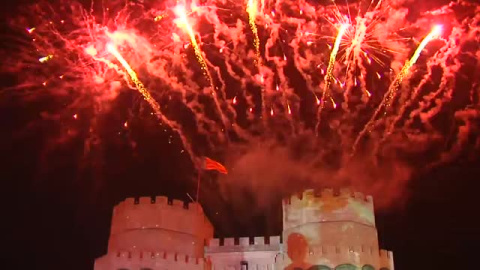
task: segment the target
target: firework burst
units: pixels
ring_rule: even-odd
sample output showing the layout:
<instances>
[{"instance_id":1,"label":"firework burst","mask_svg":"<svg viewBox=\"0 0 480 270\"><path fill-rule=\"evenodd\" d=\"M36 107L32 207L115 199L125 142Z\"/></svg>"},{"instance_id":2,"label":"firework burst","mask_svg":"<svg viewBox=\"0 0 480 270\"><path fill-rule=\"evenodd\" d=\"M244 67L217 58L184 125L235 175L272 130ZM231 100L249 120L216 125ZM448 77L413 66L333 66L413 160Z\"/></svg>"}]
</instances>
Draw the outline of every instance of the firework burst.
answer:
<instances>
[{"instance_id":1,"label":"firework burst","mask_svg":"<svg viewBox=\"0 0 480 270\"><path fill-rule=\"evenodd\" d=\"M187 152L194 161L197 156L227 153L231 144L246 144L268 138L278 138L283 144L308 133L317 134L315 143L323 146L316 155L319 164L335 157L337 162L346 167L344 153L366 155L372 159L383 158L383 152L409 151L419 141L429 146L432 138L444 138L445 131L435 126L438 117L450 117L453 111L444 104L454 104L454 117L465 117L465 108L478 107L478 75L474 59L480 56L478 48L470 44L478 41L479 13L467 12L480 9L472 4L460 3L425 12L416 19L407 18L408 10L386 1L360 1L344 5L336 3L320 5L299 1L263 1L249 0L244 3L208 0L201 3L177 4L168 1L157 6L138 2L126 4L112 3L101 7L60 2L56 7L45 3L35 4L29 14L11 24L19 30L20 39L10 40L19 50L6 58L1 70L16 76L19 83L2 91L2 95L15 95L26 104L46 95L64 105L60 109L42 114L45 119L55 118L78 122L90 119L85 132L73 132L66 120L62 128L90 142L103 129L133 129L132 117L145 124L150 114L141 115L144 102L160 122L162 130L170 130L180 138L181 151ZM429 31L441 21L446 30L441 35L447 41L436 49L437 55L422 53L430 42L440 35L440 28L436 27L421 41L411 57L405 52L414 50L414 41L423 38L416 33ZM121 97L127 93L126 88L137 90L146 102L136 100L133 93L128 102L120 103ZM108 114L117 115L120 120L101 127L96 118ZM452 151L448 147L433 155L437 159ZM467 74L459 67L464 64L472 68L474 75ZM384 134L393 135L380 147L378 141ZM460 128L456 126L447 137L460 136ZM467 10L461 16L455 16L455 8ZM323 110L327 101L332 102L333 110ZM378 155L369 154L372 147L385 150L375 151ZM458 119L458 124L474 120L467 118ZM456 84L465 74L470 80ZM253 33L253 44L246 38ZM389 113L379 117L387 108Z\"/></svg>"}]
</instances>

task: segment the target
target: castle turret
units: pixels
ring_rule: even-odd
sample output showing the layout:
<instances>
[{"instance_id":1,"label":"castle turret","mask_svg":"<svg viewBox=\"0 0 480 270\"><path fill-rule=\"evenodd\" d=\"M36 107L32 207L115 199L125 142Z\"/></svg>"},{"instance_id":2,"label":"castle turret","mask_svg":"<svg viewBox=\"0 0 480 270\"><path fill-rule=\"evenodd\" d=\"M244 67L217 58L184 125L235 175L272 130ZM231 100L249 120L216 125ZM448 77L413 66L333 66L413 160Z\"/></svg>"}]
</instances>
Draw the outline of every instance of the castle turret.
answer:
<instances>
[{"instance_id":1,"label":"castle turret","mask_svg":"<svg viewBox=\"0 0 480 270\"><path fill-rule=\"evenodd\" d=\"M301 194L292 196L283 201L283 234L285 254L279 260L279 264L288 265L294 268L307 268L313 265L323 265L332 268L342 265L355 267L372 266L376 269L383 267L393 270L393 261L392 254L385 251L380 251L378 246L377 233L375 225L374 210L372 197L356 192L352 192L347 189L343 189L336 193L330 188L317 193L312 190L307 190Z\"/></svg>"},{"instance_id":2,"label":"castle turret","mask_svg":"<svg viewBox=\"0 0 480 270\"><path fill-rule=\"evenodd\" d=\"M203 269L204 245L207 240L213 238L213 227L204 214L201 206L197 203L186 204L182 201L176 200L170 201L165 197L142 197L137 200L129 198L119 204L114 208L108 249L108 254L96 261L95 270L116 269L111 265L120 263L139 266L150 264L168 266L173 269ZM179 262L178 268L172 266Z\"/></svg>"}]
</instances>

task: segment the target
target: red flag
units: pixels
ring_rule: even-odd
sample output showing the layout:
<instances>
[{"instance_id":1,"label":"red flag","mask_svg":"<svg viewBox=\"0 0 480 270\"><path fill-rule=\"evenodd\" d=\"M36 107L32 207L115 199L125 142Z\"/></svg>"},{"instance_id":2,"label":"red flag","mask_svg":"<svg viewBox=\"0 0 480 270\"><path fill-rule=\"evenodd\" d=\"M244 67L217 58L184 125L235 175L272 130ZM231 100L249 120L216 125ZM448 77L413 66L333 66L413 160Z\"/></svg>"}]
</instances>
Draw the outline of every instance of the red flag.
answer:
<instances>
[{"instance_id":1,"label":"red flag","mask_svg":"<svg viewBox=\"0 0 480 270\"><path fill-rule=\"evenodd\" d=\"M227 170L222 164L207 157L205 157L204 168L206 170L215 170L223 174L228 174L228 172Z\"/></svg>"}]
</instances>

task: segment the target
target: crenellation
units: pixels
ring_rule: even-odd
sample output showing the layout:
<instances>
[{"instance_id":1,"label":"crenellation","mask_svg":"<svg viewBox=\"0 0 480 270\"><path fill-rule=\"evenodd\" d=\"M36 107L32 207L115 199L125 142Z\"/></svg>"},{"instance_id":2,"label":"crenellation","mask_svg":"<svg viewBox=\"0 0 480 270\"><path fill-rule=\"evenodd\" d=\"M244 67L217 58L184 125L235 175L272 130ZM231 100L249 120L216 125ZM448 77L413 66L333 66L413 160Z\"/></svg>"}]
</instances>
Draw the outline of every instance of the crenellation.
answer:
<instances>
[{"instance_id":1,"label":"crenellation","mask_svg":"<svg viewBox=\"0 0 480 270\"><path fill-rule=\"evenodd\" d=\"M304 192L295 194L289 197L287 197L282 201L284 205L290 205L294 204L295 205L302 202L307 201L311 201L322 200L326 198L334 198L338 197L349 198L355 199L364 202L373 203L373 199L371 195L366 195L360 192L355 192L349 188L342 188L338 190L331 188L325 188L318 191L311 189L305 190Z\"/></svg>"},{"instance_id":2,"label":"crenellation","mask_svg":"<svg viewBox=\"0 0 480 270\"><path fill-rule=\"evenodd\" d=\"M312 189L308 189L304 191L302 196L302 200L306 200L313 199L315 196L314 190Z\"/></svg>"},{"instance_id":3,"label":"crenellation","mask_svg":"<svg viewBox=\"0 0 480 270\"><path fill-rule=\"evenodd\" d=\"M281 240L280 236L273 236L269 237L254 237L253 239L249 237L231 238L214 238L209 240L206 245L208 247L232 247L239 246L262 246L277 245L281 244Z\"/></svg>"},{"instance_id":4,"label":"crenellation","mask_svg":"<svg viewBox=\"0 0 480 270\"><path fill-rule=\"evenodd\" d=\"M186 207L184 207L185 203L185 202L181 200L173 199L172 202L172 206L179 208L183 208L182 209Z\"/></svg>"},{"instance_id":5,"label":"crenellation","mask_svg":"<svg viewBox=\"0 0 480 270\"><path fill-rule=\"evenodd\" d=\"M365 201L366 201L365 195L363 193L359 192L354 192L354 198L358 200Z\"/></svg>"},{"instance_id":6,"label":"crenellation","mask_svg":"<svg viewBox=\"0 0 480 270\"><path fill-rule=\"evenodd\" d=\"M219 247L220 245L220 239L218 238L212 238L214 239L210 239L207 244L207 246L212 247Z\"/></svg>"},{"instance_id":7,"label":"crenellation","mask_svg":"<svg viewBox=\"0 0 480 270\"><path fill-rule=\"evenodd\" d=\"M151 197L140 197L138 200L138 204L143 205L147 205L152 204L152 200Z\"/></svg>"},{"instance_id":8,"label":"crenellation","mask_svg":"<svg viewBox=\"0 0 480 270\"><path fill-rule=\"evenodd\" d=\"M200 205L196 202L189 203L182 200L173 199L171 200L164 196L158 196L154 197L146 196L135 198L127 198L123 201L119 202L114 209L114 213L118 212L119 210L132 205L150 205L150 204L170 206L177 208L191 209L197 211L202 209Z\"/></svg>"},{"instance_id":9,"label":"crenellation","mask_svg":"<svg viewBox=\"0 0 480 270\"><path fill-rule=\"evenodd\" d=\"M265 237L254 237L254 245L264 245L266 244L265 239Z\"/></svg>"},{"instance_id":10,"label":"crenellation","mask_svg":"<svg viewBox=\"0 0 480 270\"><path fill-rule=\"evenodd\" d=\"M297 194L295 194L291 196L290 199L289 204L297 204L301 202L302 200L302 195L300 194L301 195Z\"/></svg>"},{"instance_id":11,"label":"crenellation","mask_svg":"<svg viewBox=\"0 0 480 270\"><path fill-rule=\"evenodd\" d=\"M366 201L370 204L373 204L373 197L371 195L367 195L366 197Z\"/></svg>"},{"instance_id":12,"label":"crenellation","mask_svg":"<svg viewBox=\"0 0 480 270\"><path fill-rule=\"evenodd\" d=\"M248 237L240 237L239 240L238 245L243 246L249 246L250 244L250 238Z\"/></svg>"},{"instance_id":13,"label":"crenellation","mask_svg":"<svg viewBox=\"0 0 480 270\"><path fill-rule=\"evenodd\" d=\"M389 254L388 256L388 251L383 249L380 249L379 252L379 256L382 257L388 258Z\"/></svg>"},{"instance_id":14,"label":"crenellation","mask_svg":"<svg viewBox=\"0 0 480 270\"><path fill-rule=\"evenodd\" d=\"M135 203L135 198L126 198L124 201L124 206L130 205L134 205Z\"/></svg>"},{"instance_id":15,"label":"crenellation","mask_svg":"<svg viewBox=\"0 0 480 270\"><path fill-rule=\"evenodd\" d=\"M280 236L271 236L267 239L269 239L269 244L272 245L277 245L281 243L281 239Z\"/></svg>"},{"instance_id":16,"label":"crenellation","mask_svg":"<svg viewBox=\"0 0 480 270\"><path fill-rule=\"evenodd\" d=\"M160 204L167 205L168 203L168 198L165 196L156 196L155 198L155 202L156 204Z\"/></svg>"},{"instance_id":17,"label":"crenellation","mask_svg":"<svg viewBox=\"0 0 480 270\"><path fill-rule=\"evenodd\" d=\"M333 197L334 195L334 190L331 188L324 188L326 189L322 189L320 193L321 195L321 197Z\"/></svg>"},{"instance_id":18,"label":"crenellation","mask_svg":"<svg viewBox=\"0 0 480 270\"><path fill-rule=\"evenodd\" d=\"M354 194L350 188L341 188L340 191L340 196L349 197L353 197L353 193Z\"/></svg>"},{"instance_id":19,"label":"crenellation","mask_svg":"<svg viewBox=\"0 0 480 270\"><path fill-rule=\"evenodd\" d=\"M196 202L192 202L188 204L187 203L187 208L191 210L191 211L202 212L203 212L203 210L200 204Z\"/></svg>"},{"instance_id":20,"label":"crenellation","mask_svg":"<svg viewBox=\"0 0 480 270\"><path fill-rule=\"evenodd\" d=\"M380 252L380 257L391 259L389 258L393 258L393 252L391 251L381 249Z\"/></svg>"},{"instance_id":21,"label":"crenellation","mask_svg":"<svg viewBox=\"0 0 480 270\"><path fill-rule=\"evenodd\" d=\"M235 238L224 238L223 241L223 246L235 246Z\"/></svg>"}]
</instances>

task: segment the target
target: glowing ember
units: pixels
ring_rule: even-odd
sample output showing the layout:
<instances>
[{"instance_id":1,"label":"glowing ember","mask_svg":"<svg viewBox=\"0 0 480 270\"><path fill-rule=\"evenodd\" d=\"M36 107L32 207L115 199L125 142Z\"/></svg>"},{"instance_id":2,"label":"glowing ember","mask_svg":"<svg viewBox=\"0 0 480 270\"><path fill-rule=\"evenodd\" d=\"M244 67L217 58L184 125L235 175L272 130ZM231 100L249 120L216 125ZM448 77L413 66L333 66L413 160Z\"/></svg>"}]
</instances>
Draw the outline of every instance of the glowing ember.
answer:
<instances>
[{"instance_id":1,"label":"glowing ember","mask_svg":"<svg viewBox=\"0 0 480 270\"><path fill-rule=\"evenodd\" d=\"M53 55L47 55L47 56L39 58L39 62L42 63L44 63L52 59L53 57Z\"/></svg>"}]
</instances>

